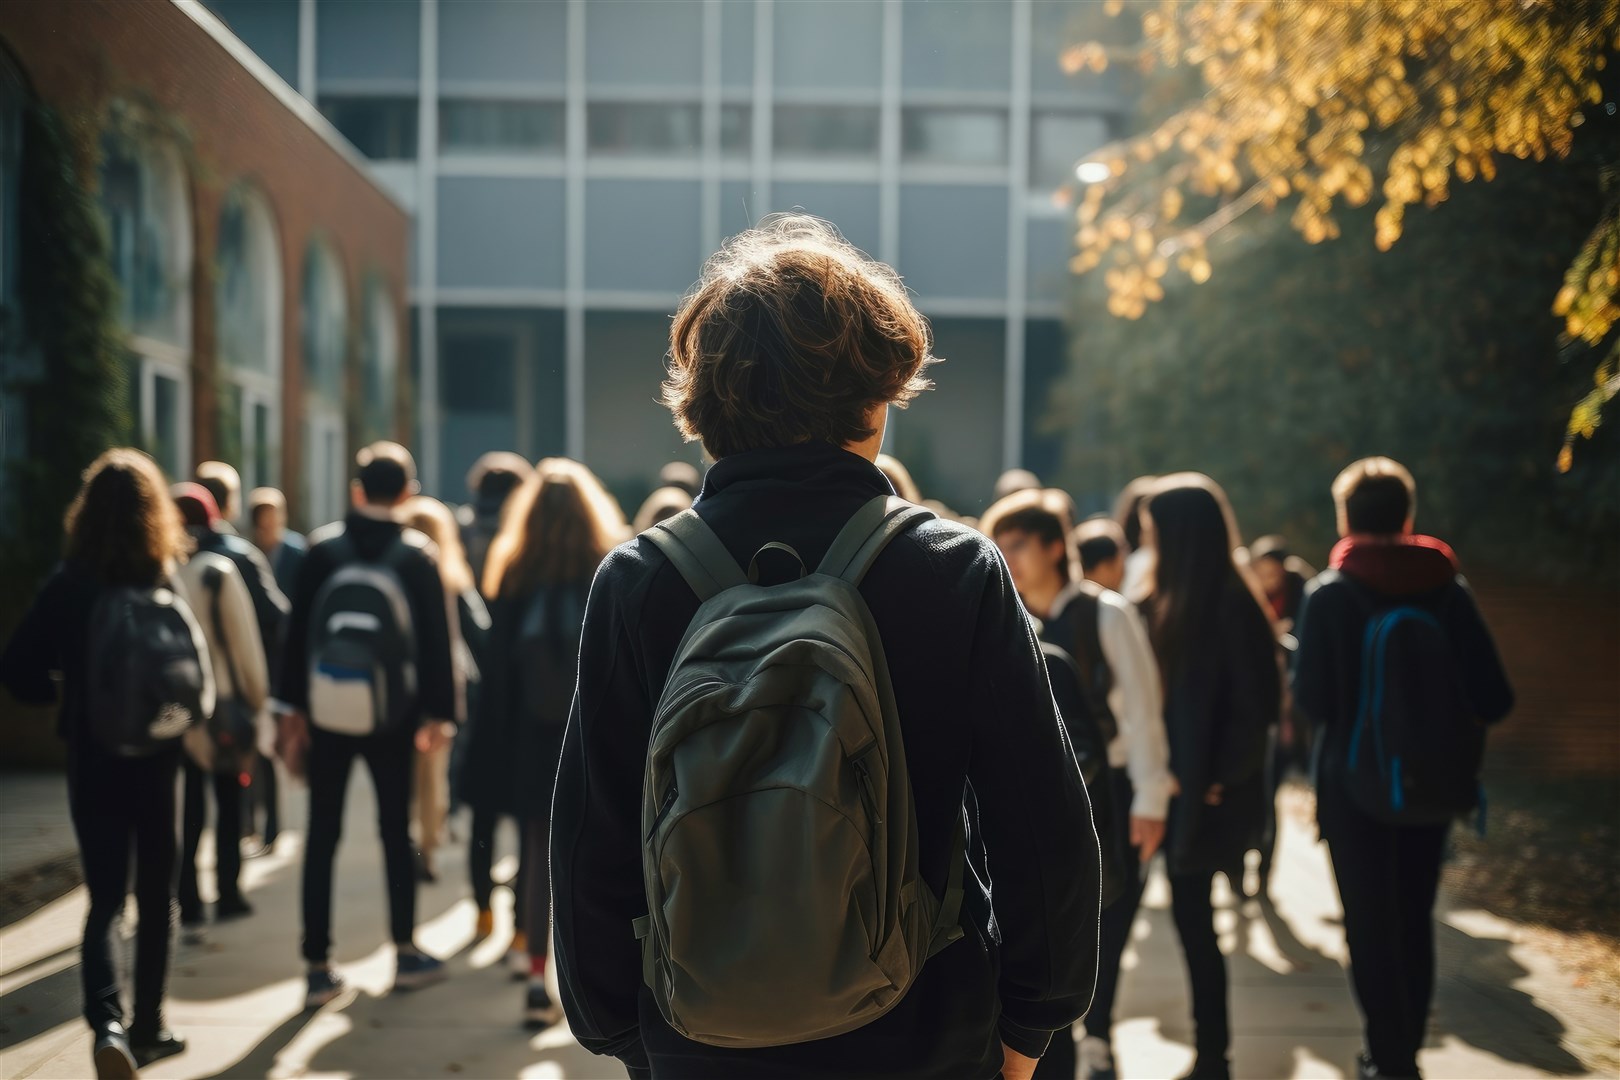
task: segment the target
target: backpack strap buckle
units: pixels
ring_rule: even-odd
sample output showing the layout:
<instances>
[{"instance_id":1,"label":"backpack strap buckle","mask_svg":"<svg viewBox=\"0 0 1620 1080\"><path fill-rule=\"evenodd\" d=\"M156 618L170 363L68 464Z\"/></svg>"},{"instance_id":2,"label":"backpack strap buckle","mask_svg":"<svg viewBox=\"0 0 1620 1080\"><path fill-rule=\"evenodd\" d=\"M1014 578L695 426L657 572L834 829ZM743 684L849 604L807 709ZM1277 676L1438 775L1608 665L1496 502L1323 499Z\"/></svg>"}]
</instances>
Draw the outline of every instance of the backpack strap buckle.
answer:
<instances>
[{"instance_id":1,"label":"backpack strap buckle","mask_svg":"<svg viewBox=\"0 0 1620 1080\"><path fill-rule=\"evenodd\" d=\"M649 914L633 919L632 926L635 936L640 944L643 979L648 988L656 991L656 961L652 936L652 916Z\"/></svg>"}]
</instances>

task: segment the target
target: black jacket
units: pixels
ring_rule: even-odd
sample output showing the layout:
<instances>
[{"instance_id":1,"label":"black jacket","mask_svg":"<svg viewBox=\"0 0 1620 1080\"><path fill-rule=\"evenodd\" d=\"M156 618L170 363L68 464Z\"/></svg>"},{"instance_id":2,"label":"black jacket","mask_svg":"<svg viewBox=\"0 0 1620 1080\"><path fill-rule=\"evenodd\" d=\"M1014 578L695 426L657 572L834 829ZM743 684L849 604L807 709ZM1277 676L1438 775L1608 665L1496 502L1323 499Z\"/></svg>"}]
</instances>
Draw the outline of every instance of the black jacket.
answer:
<instances>
[{"instance_id":1,"label":"black jacket","mask_svg":"<svg viewBox=\"0 0 1620 1080\"><path fill-rule=\"evenodd\" d=\"M1002 1067L1002 1040L1023 1053L1040 1055L1054 1030L1066 1029L1087 1009L1095 983L1099 906L1099 853L1085 791L1055 709L1040 649L999 552L983 535L954 523L926 521L887 547L860 588L882 637L898 706L918 818L922 873L933 888L942 889L967 783L978 799L969 860L979 878L986 853L996 889L992 916L990 880L969 881L961 920L966 936L932 958L899 1006L867 1027L834 1038L781 1048L728 1051L686 1040L668 1028L644 983L632 920L646 913L640 828L643 773L652 715L681 637L699 605L695 596L652 543L638 539L619 547L602 565L590 594L580 657L579 686L563 748L553 818L552 877L559 981L573 1032L587 1048L664 1077L993 1077ZM789 543L814 567L850 516L871 498L893 492L874 465L837 447L815 444L732 455L713 466L695 508L743 566L768 540Z\"/></svg>"},{"instance_id":2,"label":"black jacket","mask_svg":"<svg viewBox=\"0 0 1620 1080\"><path fill-rule=\"evenodd\" d=\"M291 604L279 585L268 561L255 545L239 535L227 523L217 522L213 528L198 537L198 550L219 554L231 560L241 574L253 604L269 669L273 672L279 667Z\"/></svg>"},{"instance_id":3,"label":"black jacket","mask_svg":"<svg viewBox=\"0 0 1620 1080\"><path fill-rule=\"evenodd\" d=\"M312 535L314 542L299 570L275 692L275 698L307 714L308 702L310 618L320 589L339 566L339 550L331 543L340 535L348 535L361 559L374 560L404 531L399 523L351 513L341 525L326 526ZM417 652L418 693L416 707L419 720L456 718L456 699L445 596L429 540L413 532L410 554L402 561L399 572L410 610Z\"/></svg>"},{"instance_id":4,"label":"black jacket","mask_svg":"<svg viewBox=\"0 0 1620 1080\"><path fill-rule=\"evenodd\" d=\"M1294 706L1317 730L1318 821L1324 835L1331 836L1345 813L1356 813L1341 787L1348 737L1360 699L1362 655L1366 624L1373 612L1399 601L1413 603L1434 613L1441 623L1461 670L1464 690L1479 720L1490 724L1510 713L1515 698L1493 641L1448 545L1429 537L1411 536L1384 543L1344 540L1334 549L1329 568L1309 584L1295 631L1298 643L1293 672Z\"/></svg>"},{"instance_id":5,"label":"black jacket","mask_svg":"<svg viewBox=\"0 0 1620 1080\"><path fill-rule=\"evenodd\" d=\"M94 745L88 734L88 716L82 702L87 677L89 625L94 606L105 586L81 565L70 561L60 565L49 575L0 656L0 681L20 703L41 706L60 703L56 731L73 749L94 750Z\"/></svg>"},{"instance_id":6,"label":"black jacket","mask_svg":"<svg viewBox=\"0 0 1620 1080\"><path fill-rule=\"evenodd\" d=\"M1166 857L1171 874L1204 874L1240 865L1247 850L1258 845L1267 818L1264 768L1270 729L1278 723L1281 709L1281 670L1269 620L1247 588L1234 579L1227 585L1213 613L1211 625L1201 628L1175 661L1159 656L1165 682L1165 724L1170 747L1170 767L1182 791L1171 803L1167 820ZM1205 794L1218 783L1223 791L1219 805L1206 804ZM1152 598L1143 607L1151 614Z\"/></svg>"}]
</instances>

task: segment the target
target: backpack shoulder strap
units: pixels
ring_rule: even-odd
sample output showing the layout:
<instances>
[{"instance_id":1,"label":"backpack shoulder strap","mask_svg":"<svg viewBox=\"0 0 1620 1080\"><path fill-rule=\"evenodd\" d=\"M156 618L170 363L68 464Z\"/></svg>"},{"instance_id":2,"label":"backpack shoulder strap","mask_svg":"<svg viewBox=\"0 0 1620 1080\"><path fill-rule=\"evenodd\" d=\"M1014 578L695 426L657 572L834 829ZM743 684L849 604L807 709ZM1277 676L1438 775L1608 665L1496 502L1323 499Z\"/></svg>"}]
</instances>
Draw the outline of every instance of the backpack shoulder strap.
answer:
<instances>
[{"instance_id":1,"label":"backpack shoulder strap","mask_svg":"<svg viewBox=\"0 0 1620 1080\"><path fill-rule=\"evenodd\" d=\"M923 520L936 517L933 512L895 496L878 496L861 507L836 537L816 573L840 578L857 587L877 557L896 536Z\"/></svg>"},{"instance_id":2,"label":"backpack shoulder strap","mask_svg":"<svg viewBox=\"0 0 1620 1080\"><path fill-rule=\"evenodd\" d=\"M709 526L691 508L660 523L642 534L666 555L702 602L729 588L748 583L741 568Z\"/></svg>"}]
</instances>

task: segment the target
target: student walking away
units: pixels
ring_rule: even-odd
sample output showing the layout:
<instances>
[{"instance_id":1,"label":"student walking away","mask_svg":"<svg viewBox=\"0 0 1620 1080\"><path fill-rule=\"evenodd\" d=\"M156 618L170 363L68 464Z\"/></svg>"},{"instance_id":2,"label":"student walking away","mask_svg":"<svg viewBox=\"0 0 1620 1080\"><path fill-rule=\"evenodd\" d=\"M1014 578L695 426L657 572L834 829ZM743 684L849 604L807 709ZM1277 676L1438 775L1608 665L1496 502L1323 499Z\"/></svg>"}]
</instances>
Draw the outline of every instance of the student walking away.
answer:
<instances>
[{"instance_id":1,"label":"student walking away","mask_svg":"<svg viewBox=\"0 0 1620 1080\"><path fill-rule=\"evenodd\" d=\"M703 478L702 472L694 465L687 461L670 461L661 468L659 476L659 486L677 488L686 492L694 501L702 490Z\"/></svg>"},{"instance_id":2,"label":"student walking away","mask_svg":"<svg viewBox=\"0 0 1620 1080\"><path fill-rule=\"evenodd\" d=\"M452 736L455 701L452 652L443 587L428 538L398 522L399 506L417 492L414 459L398 444L380 441L360 450L352 493L354 508L343 522L317 530L298 582L276 695L283 705L277 751L294 775L308 776L309 806L302 885L303 954L308 967L307 1007L316 1008L341 994L345 983L330 964L333 865L342 826L349 774L356 758L363 759L373 779L386 875L390 928L397 955L395 991L416 989L445 978L443 963L417 949L413 937L417 891L408 824L415 752L433 753Z\"/></svg>"},{"instance_id":3,"label":"student walking away","mask_svg":"<svg viewBox=\"0 0 1620 1080\"><path fill-rule=\"evenodd\" d=\"M193 479L210 492L219 513L211 529L219 537L214 550L235 562L252 598L270 672L279 671L281 646L285 635L290 604L283 586L279 584L266 553L237 533L234 524L241 515L241 480L236 468L222 461L206 461L197 466ZM279 786L272 763L263 759L254 769L249 788L249 801L262 809L264 817L260 832L263 843L261 854L270 851L279 834Z\"/></svg>"},{"instance_id":4,"label":"student walking away","mask_svg":"<svg viewBox=\"0 0 1620 1080\"><path fill-rule=\"evenodd\" d=\"M509 499L533 474L533 467L521 455L508 451L492 451L482 455L469 471L466 481L471 501L458 508L456 517L461 530L461 541L476 584L482 583L489 546L501 528L503 511Z\"/></svg>"},{"instance_id":5,"label":"student walking away","mask_svg":"<svg viewBox=\"0 0 1620 1080\"><path fill-rule=\"evenodd\" d=\"M476 825L471 868L481 914L488 911L491 888L489 838L498 815L517 818L522 838L519 945L528 963L524 1021L529 1028L546 1027L560 1019L561 1010L553 1003L545 986L551 919L548 871L553 786L576 681L581 629L591 580L603 558L627 534L622 512L589 469L568 459L546 459L520 491L492 548L486 571L486 590L493 599L487 683L468 761Z\"/></svg>"},{"instance_id":6,"label":"student walking away","mask_svg":"<svg viewBox=\"0 0 1620 1080\"><path fill-rule=\"evenodd\" d=\"M299 568L307 552L307 541L303 535L287 527L287 509L285 495L276 488L260 487L252 490L248 498L250 538L269 563L277 585L285 595L291 595Z\"/></svg>"},{"instance_id":7,"label":"student walking away","mask_svg":"<svg viewBox=\"0 0 1620 1080\"><path fill-rule=\"evenodd\" d=\"M1227 970L1214 927L1211 887L1214 874L1242 864L1244 853L1257 845L1265 820L1265 759L1269 730L1276 724L1280 706L1280 679L1271 624L1254 588L1234 561L1237 532L1224 492L1205 475L1184 472L1159 479L1144 502L1143 527L1155 554L1143 604L1165 685L1165 725L1170 745L1170 766L1180 789L1170 805L1165 844L1173 915L1188 969L1197 1055L1190 1078L1222 1080L1230 1075Z\"/></svg>"},{"instance_id":8,"label":"student walking away","mask_svg":"<svg viewBox=\"0 0 1620 1080\"><path fill-rule=\"evenodd\" d=\"M171 942L177 833L175 786L184 732L213 712L214 689L206 642L175 570L189 545L161 472L149 457L131 448L104 452L86 471L82 486L66 514L65 560L49 576L0 657L0 680L21 703L59 706L57 730L66 743L69 804L89 898L81 955L84 1014L93 1032L93 1056L98 1077L133 1077L137 1066L177 1054L186 1046L162 1021ZM116 927L122 918L132 874L138 915L134 949L133 1021L127 1026L115 958L123 949Z\"/></svg>"},{"instance_id":9,"label":"student walking away","mask_svg":"<svg viewBox=\"0 0 1620 1080\"><path fill-rule=\"evenodd\" d=\"M690 507L694 498L684 488L671 486L659 488L649 495L636 513L633 527L638 534Z\"/></svg>"},{"instance_id":10,"label":"student walking away","mask_svg":"<svg viewBox=\"0 0 1620 1080\"><path fill-rule=\"evenodd\" d=\"M1146 882L1144 868L1161 844L1172 788L1159 669L1138 610L1131 603L1090 577L1111 567L1110 582L1118 583L1123 561L1123 538L1112 520L1089 521L1069 535L1067 497L1031 489L996 502L980 522L1002 550L1028 609L1042 620L1042 637L1050 649L1059 650L1066 663L1047 663L1065 721L1075 712L1088 717L1104 748L1100 776L1090 785L1104 857L1105 881L1096 994L1085 1019L1085 1035L1078 1041L1054 1042L1036 1076L1102 1078L1115 1076L1111 1039L1112 1014L1122 961ZM1072 680L1081 699L1079 706L1066 706L1063 685ZM1074 558L1065 540L1074 535L1083 579L1073 579ZM1071 740L1082 742L1070 723Z\"/></svg>"},{"instance_id":11,"label":"student walking away","mask_svg":"<svg viewBox=\"0 0 1620 1080\"><path fill-rule=\"evenodd\" d=\"M1496 648L1449 546L1435 538L1413 534L1416 486L1408 469L1387 457L1357 460L1339 475L1332 488L1341 540L1331 553L1330 568L1309 583L1299 621L1294 680L1295 707L1317 727L1317 815L1341 894L1352 984L1365 1021L1365 1049L1358 1061L1358 1076L1415 1078L1434 988L1435 954L1433 915L1443 850L1452 819L1484 810L1479 775L1487 726L1506 717L1515 701Z\"/></svg>"},{"instance_id":12,"label":"student walking away","mask_svg":"<svg viewBox=\"0 0 1620 1080\"><path fill-rule=\"evenodd\" d=\"M1038 644L999 553L985 536L900 502L875 464L890 405L902 406L929 386L930 332L892 271L860 254L823 221L786 214L732 239L710 262L673 321L666 399L682 432L715 459L695 508L613 551L596 576L585 613L577 694L565 736L553 815L552 878L559 980L572 1031L590 1051L617 1056L635 1076L953 1076L1026 1080L1049 1041L1086 1011L1095 977L1100 861L1085 790L1055 706ZM994 866L994 931L988 882L965 868ZM970 783L977 813L963 814Z\"/></svg>"},{"instance_id":13,"label":"student walking away","mask_svg":"<svg viewBox=\"0 0 1620 1080\"><path fill-rule=\"evenodd\" d=\"M196 863L210 789L215 803L214 847L217 902L213 913L219 922L242 917L253 912L240 890L243 790L257 756L258 716L269 698L266 659L248 589L234 563L218 551L218 535L213 528L218 513L210 493L198 484L182 482L171 490L195 550L180 572L210 653L216 690L216 708L207 723L194 727L185 737L183 814L178 895L182 933L195 942L205 923Z\"/></svg>"},{"instance_id":14,"label":"student walking away","mask_svg":"<svg viewBox=\"0 0 1620 1080\"><path fill-rule=\"evenodd\" d=\"M464 726L481 678L478 659L491 623L461 546L459 525L453 513L440 501L417 494L403 505L401 523L424 534L433 543L444 594L453 658L452 674L455 688L455 720L458 726ZM417 831L416 864L418 879L429 882L438 880L433 858L447 826L450 803L451 748L448 744L433 751L417 754L413 791L414 818Z\"/></svg>"},{"instance_id":15,"label":"student walking away","mask_svg":"<svg viewBox=\"0 0 1620 1080\"><path fill-rule=\"evenodd\" d=\"M1152 476L1141 476L1129 482L1121 491L1116 500L1113 511L1113 519L1120 527L1126 543L1123 579L1116 591L1133 600L1143 594L1154 557L1151 547L1143 542L1142 506L1159 478Z\"/></svg>"}]
</instances>

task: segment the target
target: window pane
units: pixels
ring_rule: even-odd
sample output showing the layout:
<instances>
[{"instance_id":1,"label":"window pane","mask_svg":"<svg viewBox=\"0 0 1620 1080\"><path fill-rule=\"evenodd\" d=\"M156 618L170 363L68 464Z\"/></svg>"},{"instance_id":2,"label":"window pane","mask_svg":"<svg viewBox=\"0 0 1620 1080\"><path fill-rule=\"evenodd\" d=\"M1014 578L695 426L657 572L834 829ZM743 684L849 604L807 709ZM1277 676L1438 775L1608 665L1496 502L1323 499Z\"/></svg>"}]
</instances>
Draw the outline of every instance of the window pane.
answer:
<instances>
[{"instance_id":1,"label":"window pane","mask_svg":"<svg viewBox=\"0 0 1620 1080\"><path fill-rule=\"evenodd\" d=\"M562 153L564 148L564 105L558 102L532 102L445 100L440 105L441 150L446 153Z\"/></svg>"},{"instance_id":2,"label":"window pane","mask_svg":"<svg viewBox=\"0 0 1620 1080\"><path fill-rule=\"evenodd\" d=\"M722 105L720 113L720 147L722 155L729 157L747 157L752 148L752 107L747 105Z\"/></svg>"},{"instance_id":3,"label":"window pane","mask_svg":"<svg viewBox=\"0 0 1620 1080\"><path fill-rule=\"evenodd\" d=\"M417 154L417 102L415 98L371 97L343 97L323 96L320 100L320 109L330 122L365 156L374 160L414 160Z\"/></svg>"},{"instance_id":4,"label":"window pane","mask_svg":"<svg viewBox=\"0 0 1620 1080\"><path fill-rule=\"evenodd\" d=\"M700 144L700 108L695 104L629 103L597 103L588 105L587 118L589 150L593 153L612 154L674 156L696 154Z\"/></svg>"},{"instance_id":5,"label":"window pane","mask_svg":"<svg viewBox=\"0 0 1620 1080\"><path fill-rule=\"evenodd\" d=\"M230 379L220 379L217 388L217 455L219 459L239 467L244 464L243 390L239 384Z\"/></svg>"},{"instance_id":6,"label":"window pane","mask_svg":"<svg viewBox=\"0 0 1620 1080\"><path fill-rule=\"evenodd\" d=\"M309 248L304 267L302 311L302 346L306 375L306 391L334 404L342 403L344 387L344 372L347 332L345 288L340 267L328 248L318 241Z\"/></svg>"},{"instance_id":7,"label":"window pane","mask_svg":"<svg viewBox=\"0 0 1620 1080\"><path fill-rule=\"evenodd\" d=\"M1053 189L1073 180L1073 170L1077 160L1104 145L1109 139L1109 125L1103 116L1090 113L1037 113L1032 117L1031 140L1030 186L1034 189Z\"/></svg>"},{"instance_id":8,"label":"window pane","mask_svg":"<svg viewBox=\"0 0 1620 1080\"><path fill-rule=\"evenodd\" d=\"M182 476L182 463L180 456L182 413L180 401L181 388L179 382L163 374L155 374L153 380L153 429L150 442L152 456L169 478Z\"/></svg>"},{"instance_id":9,"label":"window pane","mask_svg":"<svg viewBox=\"0 0 1620 1080\"><path fill-rule=\"evenodd\" d=\"M442 392L442 401L446 409L464 413L492 414L498 416L512 414L515 405L516 341L512 333L458 331L445 333L442 340L440 363L445 371L454 372L454 377L445 381Z\"/></svg>"},{"instance_id":10,"label":"window pane","mask_svg":"<svg viewBox=\"0 0 1620 1080\"><path fill-rule=\"evenodd\" d=\"M268 484L273 479L271 446L272 437L270 408L266 403L255 401L252 406L250 416L250 441L248 463L252 486Z\"/></svg>"},{"instance_id":11,"label":"window pane","mask_svg":"<svg viewBox=\"0 0 1620 1080\"><path fill-rule=\"evenodd\" d=\"M111 265L119 287L121 325L135 333L184 347L189 329L182 318L184 291L189 289L189 245L181 215L184 204L183 188L172 157L163 151L109 135L103 142L100 202L109 231Z\"/></svg>"},{"instance_id":12,"label":"window pane","mask_svg":"<svg viewBox=\"0 0 1620 1080\"><path fill-rule=\"evenodd\" d=\"M257 197L239 192L229 197L221 213L216 258L216 310L220 361L228 366L265 375L273 374L279 367L280 274L277 240L265 203Z\"/></svg>"},{"instance_id":13,"label":"window pane","mask_svg":"<svg viewBox=\"0 0 1620 1080\"><path fill-rule=\"evenodd\" d=\"M875 158L878 149L879 127L879 112L876 107L846 106L785 105L776 107L773 116L774 127L773 138L776 152L785 156L833 156L847 158Z\"/></svg>"},{"instance_id":14,"label":"window pane","mask_svg":"<svg viewBox=\"0 0 1620 1080\"><path fill-rule=\"evenodd\" d=\"M913 162L984 165L1004 165L1007 159L1007 113L993 109L973 110L909 108L902 113L902 149L905 160Z\"/></svg>"}]
</instances>

